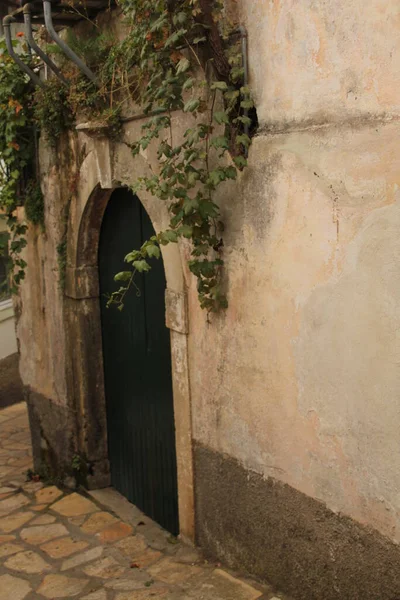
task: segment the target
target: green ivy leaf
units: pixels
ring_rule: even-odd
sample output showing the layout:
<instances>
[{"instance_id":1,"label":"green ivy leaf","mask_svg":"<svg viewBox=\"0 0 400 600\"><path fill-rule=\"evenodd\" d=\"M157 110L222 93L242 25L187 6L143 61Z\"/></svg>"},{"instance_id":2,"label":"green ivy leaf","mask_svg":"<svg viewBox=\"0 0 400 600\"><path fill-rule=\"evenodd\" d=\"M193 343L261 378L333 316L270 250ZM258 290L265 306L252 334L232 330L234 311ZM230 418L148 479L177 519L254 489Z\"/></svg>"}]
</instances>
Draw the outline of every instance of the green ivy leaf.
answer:
<instances>
[{"instance_id":1,"label":"green ivy leaf","mask_svg":"<svg viewBox=\"0 0 400 600\"><path fill-rule=\"evenodd\" d=\"M229 122L230 122L228 113L225 111L218 111L214 113L214 117L215 121L219 124L229 124Z\"/></svg>"},{"instance_id":2,"label":"green ivy leaf","mask_svg":"<svg viewBox=\"0 0 400 600\"><path fill-rule=\"evenodd\" d=\"M250 99L246 100L242 100L240 104L241 107L245 109L250 109L254 107L254 102Z\"/></svg>"},{"instance_id":3,"label":"green ivy leaf","mask_svg":"<svg viewBox=\"0 0 400 600\"><path fill-rule=\"evenodd\" d=\"M184 106L184 112L193 112L197 110L197 109L200 105L200 100L196 98L197 99L192 99L187 102L186 103Z\"/></svg>"},{"instance_id":4,"label":"green ivy leaf","mask_svg":"<svg viewBox=\"0 0 400 600\"><path fill-rule=\"evenodd\" d=\"M213 82L210 87L211 90L217 90L224 91L228 90L228 86L226 82L222 81L216 81L218 82Z\"/></svg>"},{"instance_id":5,"label":"green ivy leaf","mask_svg":"<svg viewBox=\"0 0 400 600\"><path fill-rule=\"evenodd\" d=\"M228 150L229 148L229 142L226 136L217 136L219 137L214 137L211 142L210 146L219 149L224 149Z\"/></svg>"},{"instance_id":6,"label":"green ivy leaf","mask_svg":"<svg viewBox=\"0 0 400 600\"><path fill-rule=\"evenodd\" d=\"M251 140L249 136L245 134L243 134L236 137L236 144L241 144L247 148L250 146L251 142Z\"/></svg>"},{"instance_id":7,"label":"green ivy leaf","mask_svg":"<svg viewBox=\"0 0 400 600\"><path fill-rule=\"evenodd\" d=\"M212 170L209 174L208 180L214 187L218 186L219 183L225 180L225 175L223 169L219 168Z\"/></svg>"},{"instance_id":8,"label":"green ivy leaf","mask_svg":"<svg viewBox=\"0 0 400 600\"><path fill-rule=\"evenodd\" d=\"M161 254L159 247L153 244L152 244L146 247L146 249L147 255L151 258L155 258L159 259Z\"/></svg>"},{"instance_id":9,"label":"green ivy leaf","mask_svg":"<svg viewBox=\"0 0 400 600\"><path fill-rule=\"evenodd\" d=\"M199 205L199 211L203 218L206 217L215 218L219 216L219 209L217 205L213 202L211 201L202 201Z\"/></svg>"},{"instance_id":10,"label":"green ivy leaf","mask_svg":"<svg viewBox=\"0 0 400 600\"><path fill-rule=\"evenodd\" d=\"M245 116L239 116L233 120L233 124L234 122L235 124L239 122L245 125L246 125L250 126L252 123L251 119L249 117Z\"/></svg>"},{"instance_id":11,"label":"green ivy leaf","mask_svg":"<svg viewBox=\"0 0 400 600\"><path fill-rule=\"evenodd\" d=\"M187 175L187 180L188 186L193 187L198 181L200 177L200 174L196 171L190 171Z\"/></svg>"},{"instance_id":12,"label":"green ivy leaf","mask_svg":"<svg viewBox=\"0 0 400 600\"><path fill-rule=\"evenodd\" d=\"M179 187L174 189L174 196L177 198L186 198L187 196L187 190L183 187Z\"/></svg>"},{"instance_id":13,"label":"green ivy leaf","mask_svg":"<svg viewBox=\"0 0 400 600\"><path fill-rule=\"evenodd\" d=\"M244 75L244 71L243 67L236 67L231 70L230 76L232 80L232 81L236 82L241 79L242 79Z\"/></svg>"},{"instance_id":14,"label":"green ivy leaf","mask_svg":"<svg viewBox=\"0 0 400 600\"><path fill-rule=\"evenodd\" d=\"M209 253L210 247L209 245L204 243L205 244L200 244L195 247L192 252L192 255L195 256L207 255Z\"/></svg>"},{"instance_id":15,"label":"green ivy leaf","mask_svg":"<svg viewBox=\"0 0 400 600\"><path fill-rule=\"evenodd\" d=\"M192 237L193 231L193 227L188 225L183 225L178 229L177 234L189 239L190 238Z\"/></svg>"},{"instance_id":16,"label":"green ivy leaf","mask_svg":"<svg viewBox=\"0 0 400 600\"><path fill-rule=\"evenodd\" d=\"M197 209L199 204L197 199L186 198L184 202L183 207L185 215L189 215L190 214Z\"/></svg>"},{"instance_id":17,"label":"green ivy leaf","mask_svg":"<svg viewBox=\"0 0 400 600\"><path fill-rule=\"evenodd\" d=\"M187 90L192 88L194 84L194 79L192 78L188 78L184 83L182 87L183 90Z\"/></svg>"},{"instance_id":18,"label":"green ivy leaf","mask_svg":"<svg viewBox=\"0 0 400 600\"><path fill-rule=\"evenodd\" d=\"M122 281L129 281L132 276L132 272L130 271L124 271L118 273L114 276L114 280L115 282Z\"/></svg>"},{"instance_id":19,"label":"green ivy leaf","mask_svg":"<svg viewBox=\"0 0 400 600\"><path fill-rule=\"evenodd\" d=\"M234 162L239 168L243 168L247 166L248 162L244 157L239 155L240 156L235 156L233 159Z\"/></svg>"},{"instance_id":20,"label":"green ivy leaf","mask_svg":"<svg viewBox=\"0 0 400 600\"><path fill-rule=\"evenodd\" d=\"M176 73L179 74L186 72L190 67L190 63L188 59L184 57L177 63Z\"/></svg>"},{"instance_id":21,"label":"green ivy leaf","mask_svg":"<svg viewBox=\"0 0 400 600\"><path fill-rule=\"evenodd\" d=\"M176 31L170 35L167 39L164 44L165 48L168 48L177 44L187 32L187 30L185 29L178 29L180 30Z\"/></svg>"},{"instance_id":22,"label":"green ivy leaf","mask_svg":"<svg viewBox=\"0 0 400 600\"><path fill-rule=\"evenodd\" d=\"M167 230L159 234L159 240L161 244L165 245L171 242L172 243L176 243L178 240L178 236L176 232L176 231L171 230Z\"/></svg>"},{"instance_id":23,"label":"green ivy leaf","mask_svg":"<svg viewBox=\"0 0 400 600\"><path fill-rule=\"evenodd\" d=\"M187 21L187 17L188 18L186 13L182 11L181 11L174 15L173 20L174 24L177 25L182 25Z\"/></svg>"},{"instance_id":24,"label":"green ivy leaf","mask_svg":"<svg viewBox=\"0 0 400 600\"><path fill-rule=\"evenodd\" d=\"M143 260L138 260L133 262L133 267L139 272L146 272L150 270L151 270L151 266L149 264L146 260L142 259Z\"/></svg>"},{"instance_id":25,"label":"green ivy leaf","mask_svg":"<svg viewBox=\"0 0 400 600\"><path fill-rule=\"evenodd\" d=\"M230 101L232 102L236 100L240 96L240 92L237 90L230 89L224 93L224 95L225 99Z\"/></svg>"},{"instance_id":26,"label":"green ivy leaf","mask_svg":"<svg viewBox=\"0 0 400 600\"><path fill-rule=\"evenodd\" d=\"M237 176L237 170L234 166L230 165L231 166L225 167L224 171L227 179L229 179L236 180Z\"/></svg>"},{"instance_id":27,"label":"green ivy leaf","mask_svg":"<svg viewBox=\"0 0 400 600\"><path fill-rule=\"evenodd\" d=\"M153 33L158 31L162 31L163 29L164 28L168 26L168 21L167 17L165 13L163 13L153 24L149 30Z\"/></svg>"}]
</instances>

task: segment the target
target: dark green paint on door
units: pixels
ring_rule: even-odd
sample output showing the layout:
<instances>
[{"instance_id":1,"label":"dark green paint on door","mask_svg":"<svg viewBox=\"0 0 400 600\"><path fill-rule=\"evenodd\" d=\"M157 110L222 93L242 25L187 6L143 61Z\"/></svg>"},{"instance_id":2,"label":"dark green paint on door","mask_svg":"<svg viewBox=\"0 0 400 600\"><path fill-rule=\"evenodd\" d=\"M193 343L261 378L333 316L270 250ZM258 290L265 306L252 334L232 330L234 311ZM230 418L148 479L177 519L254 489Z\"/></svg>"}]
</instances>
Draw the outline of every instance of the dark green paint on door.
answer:
<instances>
[{"instance_id":1,"label":"dark green paint on door","mask_svg":"<svg viewBox=\"0 0 400 600\"><path fill-rule=\"evenodd\" d=\"M140 248L141 244L155 234L151 222L139 199L126 188L120 188L113 193L107 206L102 223L99 250L99 274L103 349L108 431L108 440L112 485L146 514L174 534L179 533L177 493L177 473L171 368L170 336L165 324L165 277L162 259L152 261L152 270L145 275L138 275L136 281L139 291L132 291L126 297L124 310L120 312L114 307L106 308L107 295L116 289L114 275L127 267L122 258L133 249Z\"/></svg>"}]
</instances>

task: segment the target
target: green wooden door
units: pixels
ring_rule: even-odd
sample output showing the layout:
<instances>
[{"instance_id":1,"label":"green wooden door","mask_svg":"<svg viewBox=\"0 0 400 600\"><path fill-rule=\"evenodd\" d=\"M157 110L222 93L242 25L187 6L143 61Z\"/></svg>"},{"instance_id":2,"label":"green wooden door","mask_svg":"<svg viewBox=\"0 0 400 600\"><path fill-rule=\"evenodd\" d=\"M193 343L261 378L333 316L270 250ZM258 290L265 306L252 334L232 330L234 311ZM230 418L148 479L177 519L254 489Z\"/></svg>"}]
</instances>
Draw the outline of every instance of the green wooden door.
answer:
<instances>
[{"instance_id":1,"label":"green wooden door","mask_svg":"<svg viewBox=\"0 0 400 600\"><path fill-rule=\"evenodd\" d=\"M165 277L162 259L152 261L152 270L145 275L138 275L136 279L139 291L133 291L126 297L125 306L122 313L114 307L106 308L106 295L115 290L114 274L122 270L126 270L125 255L133 249L140 248L141 244L155 234L151 222L139 199L127 189L121 188L113 193L107 206L102 223L99 248L99 274L102 332L108 431L108 440L112 485L146 514L174 534L179 533L177 495L177 476L169 330L165 327Z\"/></svg>"}]
</instances>

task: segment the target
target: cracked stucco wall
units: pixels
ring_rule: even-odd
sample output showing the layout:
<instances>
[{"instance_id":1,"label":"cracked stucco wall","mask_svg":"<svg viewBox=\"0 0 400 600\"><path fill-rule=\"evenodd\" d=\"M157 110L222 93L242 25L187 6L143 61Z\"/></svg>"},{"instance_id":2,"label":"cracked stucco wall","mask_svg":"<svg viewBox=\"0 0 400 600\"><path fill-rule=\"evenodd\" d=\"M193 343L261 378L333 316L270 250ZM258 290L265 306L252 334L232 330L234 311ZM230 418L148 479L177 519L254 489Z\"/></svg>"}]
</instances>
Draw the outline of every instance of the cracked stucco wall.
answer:
<instances>
[{"instance_id":1,"label":"cracked stucco wall","mask_svg":"<svg viewBox=\"0 0 400 600\"><path fill-rule=\"evenodd\" d=\"M190 356L194 430L195 439L214 450L233 456L249 469L284 482L396 540L400 541L400 462L399 457L400 391L400 195L399 120L400 98L400 6L395 2L349 0L329 3L322 0L250 2L232 2L232 14L246 23L249 34L251 77L261 128L250 152L250 165L237 186L226 189L224 202L226 275L230 305L226 315L214 319L210 327L197 309L194 291L190 303Z\"/></svg>"}]
</instances>

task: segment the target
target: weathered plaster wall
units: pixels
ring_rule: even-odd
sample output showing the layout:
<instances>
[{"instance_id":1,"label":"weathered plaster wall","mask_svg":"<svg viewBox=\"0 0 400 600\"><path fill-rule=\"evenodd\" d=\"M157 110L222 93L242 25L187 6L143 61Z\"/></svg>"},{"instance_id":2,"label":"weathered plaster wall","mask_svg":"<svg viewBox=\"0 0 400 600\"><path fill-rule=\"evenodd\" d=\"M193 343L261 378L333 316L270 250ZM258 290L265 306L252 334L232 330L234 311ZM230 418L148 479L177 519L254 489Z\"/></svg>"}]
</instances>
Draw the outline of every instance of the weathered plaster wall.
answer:
<instances>
[{"instance_id":1,"label":"weathered plaster wall","mask_svg":"<svg viewBox=\"0 0 400 600\"><path fill-rule=\"evenodd\" d=\"M397 41L400 15L400 9L395 1L370 0L366 3L361 0L337 0L333 3L322 0L274 0L251 2L244 0L228 0L241 20L245 23L249 32L252 84L255 89L259 115L262 122L278 128L291 122L325 122L338 119L397 112L400 107L399 93L400 81L400 49Z\"/></svg>"},{"instance_id":2,"label":"weathered plaster wall","mask_svg":"<svg viewBox=\"0 0 400 600\"><path fill-rule=\"evenodd\" d=\"M398 433L400 424L399 371L400 278L399 274L400 162L398 153L400 80L398 32L400 10L395 2L277 2L241 2L237 8L249 31L251 76L261 127L250 153L250 166L235 189L227 190L224 208L226 225L225 251L229 309L210 326L197 309L193 290L190 307L190 363L195 438L206 446L239 459L244 466L267 477L272 476L366 524L370 524L394 540L400 541Z\"/></svg>"},{"instance_id":3,"label":"weathered plaster wall","mask_svg":"<svg viewBox=\"0 0 400 600\"><path fill-rule=\"evenodd\" d=\"M73 190L74 169L70 159L71 148L68 144L67 140L63 140L57 156L53 150L41 144L40 160L42 189L45 200L45 222L43 232L40 226L30 227L27 236L26 260L29 266L27 270L27 284L22 286L17 308L18 323L17 332L19 339L23 340L25 351L21 353L20 369L23 373L24 383L59 404L65 404L67 395L65 376L60 368L60 359L65 353L65 331L63 327L62 278L62 251L60 247L64 240L66 229L66 213Z\"/></svg>"},{"instance_id":4,"label":"weathered plaster wall","mask_svg":"<svg viewBox=\"0 0 400 600\"><path fill-rule=\"evenodd\" d=\"M195 284L186 267L181 271L176 245L163 249L171 305L189 289L188 353L184 328L171 328L177 378L174 389L178 398L191 395L191 412L183 401L176 417L185 443L190 443L189 419L198 449L197 487L200 539L226 557L229 544L217 538L217 525L205 532L207 499L220 480L226 482L227 495L208 504L225 511L234 474L242 483L246 469L256 473L250 484L260 486L256 493L243 494L243 501L263 502L263 480L268 480L271 508L277 523L263 529L265 511L249 510L249 517L260 514L259 540L285 522L281 498L293 495L292 528L306 496L322 501L328 508L374 528L394 542L400 541L400 514L398 440L400 418L398 365L400 353L399 270L400 180L399 137L400 69L398 34L400 10L395 2L349 0L328 3L323 0L250 2L238 1L231 10L248 26L251 79L261 127L250 151L249 166L235 185L227 185L220 198L225 224L225 280L230 304L227 311L208 322L198 306ZM26 384L56 405L68 407L74 402L86 419L101 396L101 353L91 366L81 345L95 331L96 263L94 226L82 237L89 249L82 264L73 256L89 196L98 183L104 188L131 183L155 161L151 147L133 163L127 146L91 139L83 129L79 134L77 155L83 157L69 214L68 237L70 261L67 265L68 326L63 328L65 304L56 283L57 245L61 237L60 220L66 202L59 170L43 161L47 211L46 236L30 233L28 280L21 293L22 311L18 327L22 356L21 370ZM168 222L167 208L145 194L141 198L157 230ZM400 592L398 560L393 558L393 582L381 597L373 591L365 598L390 599ZM359 536L345 520L351 559L357 562ZM244 516L230 543L239 555L246 523ZM68 364L60 366L61 353L72 357L73 386L68 385ZM138 135L140 121L126 125L125 138L131 141ZM87 420L78 426L83 448L88 438ZM328 546L326 553L335 582L335 555ZM207 456L213 461L215 477L205 478ZM327 511L323 517L336 532L339 521ZM190 452L180 455L182 473L190 462ZM318 503L312 502L309 519L319 519ZM103 434L99 458L105 461L106 440ZM325 599L338 597L339 583L330 594L324 590ZM74 180L71 166L64 170L65 181ZM69 335L74 327L80 328L83 339ZM306 518L299 536L308 539ZM92 390L85 368L94 373ZM344 583L341 593L355 599ZM288 554L282 541L280 561ZM183 259L188 255L184 244L179 250ZM368 538L373 558L375 538ZM303 591L311 598L312 582ZM323 540L325 528L314 527ZM174 129L182 131L183 124L177 120ZM310 562L319 551L314 544ZM96 219L100 224L102 204Z\"/></svg>"},{"instance_id":5,"label":"weathered plaster wall","mask_svg":"<svg viewBox=\"0 0 400 600\"><path fill-rule=\"evenodd\" d=\"M17 334L20 350L20 371L30 414L35 465L39 469L45 461L53 469L62 471L69 465L76 446L75 441L76 418L71 396L68 390L69 351L63 289L66 220L69 204L74 193L75 169L74 140L66 136L60 142L57 152L42 141L40 148L41 185L44 196L45 212L44 228L30 225L27 234L27 245L24 255L27 262L26 278L14 303L17 321ZM24 211L20 209L19 218L24 220Z\"/></svg>"},{"instance_id":6,"label":"weathered plaster wall","mask_svg":"<svg viewBox=\"0 0 400 600\"><path fill-rule=\"evenodd\" d=\"M399 423L398 374L399 339L396 333L400 323L398 262L400 255L398 232L400 209L396 180L400 164L396 153L398 124L377 124L357 130L338 127L328 132L304 132L256 138L251 153L250 166L239 187L226 199L227 227L225 250L230 308L209 327L197 310L194 296L191 303L190 356L195 438L210 447L240 459L247 468L280 479L311 496L325 501L334 510L342 511L385 532L394 539L399 539L398 457L395 451Z\"/></svg>"}]
</instances>

